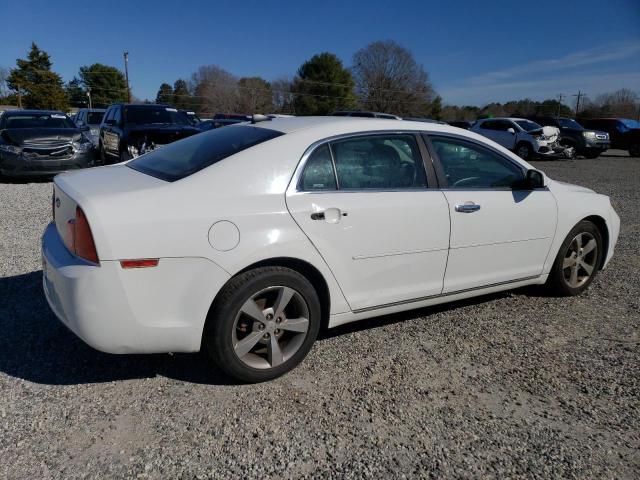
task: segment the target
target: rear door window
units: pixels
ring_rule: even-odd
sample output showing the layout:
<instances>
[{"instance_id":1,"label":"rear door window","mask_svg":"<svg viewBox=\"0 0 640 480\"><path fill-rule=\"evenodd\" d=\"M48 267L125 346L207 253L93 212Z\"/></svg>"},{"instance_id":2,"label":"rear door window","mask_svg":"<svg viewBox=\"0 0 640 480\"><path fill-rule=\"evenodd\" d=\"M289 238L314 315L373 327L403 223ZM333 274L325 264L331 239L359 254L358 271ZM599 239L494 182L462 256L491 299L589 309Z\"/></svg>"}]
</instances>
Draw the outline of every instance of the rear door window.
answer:
<instances>
[{"instance_id":1,"label":"rear door window","mask_svg":"<svg viewBox=\"0 0 640 480\"><path fill-rule=\"evenodd\" d=\"M339 190L356 189L396 189L427 188L427 183L425 170L416 140L411 134L393 134L356 137L335 141L330 144L334 158Z\"/></svg>"},{"instance_id":2,"label":"rear door window","mask_svg":"<svg viewBox=\"0 0 640 480\"><path fill-rule=\"evenodd\" d=\"M149 175L168 181L175 181L186 177L241 151L283 135L282 132L254 126L243 125L216 129L198 134L162 147L141 156L127 163L129 167Z\"/></svg>"}]
</instances>

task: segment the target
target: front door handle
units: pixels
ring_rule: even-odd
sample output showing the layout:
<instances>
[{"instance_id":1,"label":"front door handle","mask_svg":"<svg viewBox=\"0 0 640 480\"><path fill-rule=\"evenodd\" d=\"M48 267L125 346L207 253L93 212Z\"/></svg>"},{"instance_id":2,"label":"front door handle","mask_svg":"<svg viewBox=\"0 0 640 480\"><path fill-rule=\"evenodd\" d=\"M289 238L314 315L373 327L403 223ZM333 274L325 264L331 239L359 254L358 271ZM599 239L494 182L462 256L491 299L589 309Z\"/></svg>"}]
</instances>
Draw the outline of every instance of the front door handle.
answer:
<instances>
[{"instance_id":1,"label":"front door handle","mask_svg":"<svg viewBox=\"0 0 640 480\"><path fill-rule=\"evenodd\" d=\"M325 213L323 212L316 212L311 214L311 219L314 220L324 220L325 218Z\"/></svg>"},{"instance_id":2,"label":"front door handle","mask_svg":"<svg viewBox=\"0 0 640 480\"><path fill-rule=\"evenodd\" d=\"M459 204L455 205L455 208L456 212L465 213L472 213L477 211L480 210L481 206L472 202L466 202L463 204Z\"/></svg>"}]
</instances>

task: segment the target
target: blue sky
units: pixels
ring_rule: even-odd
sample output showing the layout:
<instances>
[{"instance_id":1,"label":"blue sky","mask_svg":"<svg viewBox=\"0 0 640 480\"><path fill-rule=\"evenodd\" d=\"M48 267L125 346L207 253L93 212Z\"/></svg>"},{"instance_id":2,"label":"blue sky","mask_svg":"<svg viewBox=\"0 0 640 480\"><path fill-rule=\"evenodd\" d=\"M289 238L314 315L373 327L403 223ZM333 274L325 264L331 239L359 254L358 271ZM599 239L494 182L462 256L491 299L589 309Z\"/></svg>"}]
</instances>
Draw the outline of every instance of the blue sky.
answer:
<instances>
[{"instance_id":1,"label":"blue sky","mask_svg":"<svg viewBox=\"0 0 640 480\"><path fill-rule=\"evenodd\" d=\"M133 94L141 98L154 98L160 83L188 77L201 65L216 64L239 76L259 75L271 80L294 73L304 60L321 51L334 52L349 66L353 53L374 40L392 39L409 49L423 66L446 103L480 105L490 102L528 97L540 100L562 94L571 95L581 89L591 96L624 87L640 92L640 0L522 1L367 1L202 1L123 1L95 2L0 0L0 67L14 67L16 58L25 56L32 40L51 54L55 69L67 81L77 73L79 66L98 62L122 68L122 51L130 51L130 75Z\"/></svg>"}]
</instances>

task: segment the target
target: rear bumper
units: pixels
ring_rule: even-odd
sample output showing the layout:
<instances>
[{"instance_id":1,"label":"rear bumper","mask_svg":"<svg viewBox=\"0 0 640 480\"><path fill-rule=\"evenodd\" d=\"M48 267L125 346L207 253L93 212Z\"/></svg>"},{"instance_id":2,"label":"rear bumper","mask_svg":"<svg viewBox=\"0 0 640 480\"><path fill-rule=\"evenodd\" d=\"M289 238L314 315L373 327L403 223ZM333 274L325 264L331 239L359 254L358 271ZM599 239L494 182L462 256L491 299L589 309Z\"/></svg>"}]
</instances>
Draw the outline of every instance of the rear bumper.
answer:
<instances>
[{"instance_id":1,"label":"rear bumper","mask_svg":"<svg viewBox=\"0 0 640 480\"><path fill-rule=\"evenodd\" d=\"M62 323L89 345L98 350L109 353L142 353L191 352L200 350L204 322L214 296L230 277L226 272L211 261L201 258L162 258L157 267L123 270L118 261L102 261L99 266L86 262L70 253L64 245L53 222L45 230L42 241L43 281L44 292L50 307Z\"/></svg>"},{"instance_id":2,"label":"rear bumper","mask_svg":"<svg viewBox=\"0 0 640 480\"><path fill-rule=\"evenodd\" d=\"M93 158L93 154L91 150L76 152L72 157L61 159L51 158L41 159L31 159L19 154L14 154L2 153L0 157L0 174L11 177L36 176L42 176L53 175L70 170L89 167Z\"/></svg>"}]
</instances>

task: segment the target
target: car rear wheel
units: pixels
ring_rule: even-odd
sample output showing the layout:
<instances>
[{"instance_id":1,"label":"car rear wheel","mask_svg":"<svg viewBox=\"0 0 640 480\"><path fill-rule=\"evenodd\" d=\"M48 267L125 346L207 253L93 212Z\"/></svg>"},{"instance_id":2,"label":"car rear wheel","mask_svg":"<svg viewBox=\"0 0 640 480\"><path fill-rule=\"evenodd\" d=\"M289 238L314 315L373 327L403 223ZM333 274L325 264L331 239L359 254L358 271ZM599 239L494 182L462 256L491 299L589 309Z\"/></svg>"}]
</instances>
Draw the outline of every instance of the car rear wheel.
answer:
<instances>
[{"instance_id":1,"label":"car rear wheel","mask_svg":"<svg viewBox=\"0 0 640 480\"><path fill-rule=\"evenodd\" d=\"M587 289L597 274L603 254L603 243L601 233L593 223L588 221L580 221L567 236L558 253L551 271L547 284L553 293L562 296L571 296L580 294Z\"/></svg>"},{"instance_id":2,"label":"car rear wheel","mask_svg":"<svg viewBox=\"0 0 640 480\"><path fill-rule=\"evenodd\" d=\"M515 152L518 156L524 160L529 160L532 154L532 150L531 146L527 143L521 143L516 146Z\"/></svg>"},{"instance_id":3,"label":"car rear wheel","mask_svg":"<svg viewBox=\"0 0 640 480\"><path fill-rule=\"evenodd\" d=\"M231 280L221 293L212 308L207 322L203 344L217 365L228 375L244 382L254 383L275 378L295 368L304 358L312 347L319 331L321 311L319 300L314 288L306 278L294 270L282 267L261 267L244 273Z\"/></svg>"}]
</instances>

